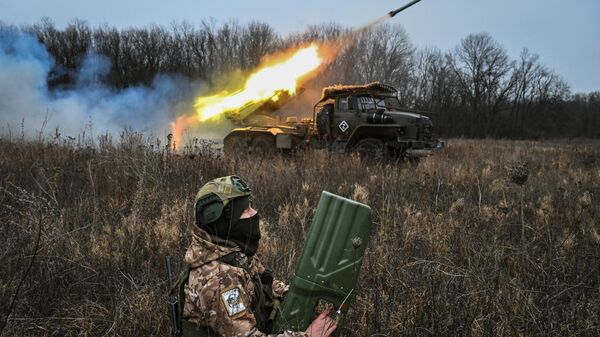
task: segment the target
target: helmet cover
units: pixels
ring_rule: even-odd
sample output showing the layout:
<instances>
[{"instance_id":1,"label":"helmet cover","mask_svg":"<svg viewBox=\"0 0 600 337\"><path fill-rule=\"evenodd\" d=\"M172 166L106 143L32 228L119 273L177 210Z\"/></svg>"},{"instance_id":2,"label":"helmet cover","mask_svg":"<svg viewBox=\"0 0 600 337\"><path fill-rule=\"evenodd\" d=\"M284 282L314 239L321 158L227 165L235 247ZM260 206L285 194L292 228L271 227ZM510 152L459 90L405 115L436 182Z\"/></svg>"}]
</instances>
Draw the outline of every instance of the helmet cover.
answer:
<instances>
[{"instance_id":1,"label":"helmet cover","mask_svg":"<svg viewBox=\"0 0 600 337\"><path fill-rule=\"evenodd\" d=\"M230 208L231 212L231 217L236 220L240 217L242 212L249 206L249 197L251 191L246 182L238 176L233 175L214 179L205 184L199 191L196 196L195 203L195 219L197 224L207 224L215 221L219 219L228 205L233 204ZM231 202L235 199L235 202Z\"/></svg>"}]
</instances>

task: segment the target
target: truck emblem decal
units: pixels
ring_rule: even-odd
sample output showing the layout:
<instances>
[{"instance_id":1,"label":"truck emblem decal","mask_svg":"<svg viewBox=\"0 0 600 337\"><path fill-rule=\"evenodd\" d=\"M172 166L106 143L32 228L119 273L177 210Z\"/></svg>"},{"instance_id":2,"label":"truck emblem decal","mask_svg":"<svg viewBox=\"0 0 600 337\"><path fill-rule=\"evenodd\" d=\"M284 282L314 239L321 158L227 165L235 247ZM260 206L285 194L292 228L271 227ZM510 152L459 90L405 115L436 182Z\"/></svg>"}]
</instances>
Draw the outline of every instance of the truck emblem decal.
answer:
<instances>
[{"instance_id":1,"label":"truck emblem decal","mask_svg":"<svg viewBox=\"0 0 600 337\"><path fill-rule=\"evenodd\" d=\"M339 124L338 128L339 126L339 128L342 132L346 132L349 128L350 127L348 123L344 120Z\"/></svg>"}]
</instances>

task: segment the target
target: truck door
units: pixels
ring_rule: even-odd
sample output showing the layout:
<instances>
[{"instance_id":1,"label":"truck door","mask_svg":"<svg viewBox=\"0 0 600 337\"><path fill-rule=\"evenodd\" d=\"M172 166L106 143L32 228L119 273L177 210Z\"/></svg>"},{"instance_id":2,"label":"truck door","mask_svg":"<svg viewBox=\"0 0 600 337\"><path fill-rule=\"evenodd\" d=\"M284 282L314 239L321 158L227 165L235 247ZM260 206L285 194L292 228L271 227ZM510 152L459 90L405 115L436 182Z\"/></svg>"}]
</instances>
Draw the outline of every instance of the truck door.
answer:
<instances>
[{"instance_id":1,"label":"truck door","mask_svg":"<svg viewBox=\"0 0 600 337\"><path fill-rule=\"evenodd\" d=\"M336 107L332 125L332 134L334 135L333 140L338 141L347 141L355 128L356 128L356 114L357 110L356 101L353 96L339 96L336 101Z\"/></svg>"},{"instance_id":2,"label":"truck door","mask_svg":"<svg viewBox=\"0 0 600 337\"><path fill-rule=\"evenodd\" d=\"M332 99L331 103L324 104L321 108L316 114L316 124L318 133L321 138L329 141L333 139L332 128L333 119L334 111L334 102Z\"/></svg>"}]
</instances>

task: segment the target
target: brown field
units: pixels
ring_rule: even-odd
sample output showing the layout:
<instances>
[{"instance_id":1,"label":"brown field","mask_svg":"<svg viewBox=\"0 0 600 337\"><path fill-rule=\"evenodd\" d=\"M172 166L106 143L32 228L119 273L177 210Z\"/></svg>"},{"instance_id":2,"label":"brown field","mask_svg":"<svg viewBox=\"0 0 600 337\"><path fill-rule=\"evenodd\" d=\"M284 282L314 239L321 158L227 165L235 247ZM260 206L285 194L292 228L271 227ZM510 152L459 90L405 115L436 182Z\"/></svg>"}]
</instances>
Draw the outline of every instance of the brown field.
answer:
<instances>
[{"instance_id":1,"label":"brown field","mask_svg":"<svg viewBox=\"0 0 600 337\"><path fill-rule=\"evenodd\" d=\"M355 301L343 336L535 336L600 336L600 146L590 141L535 142L482 140L450 140L446 149L420 163L417 169L401 163L364 163L358 158L320 152L267 160L239 160L211 155L205 146L187 149L187 155L174 155L170 151L151 149L136 134L127 134L114 144L105 138L96 148L21 142L0 142L0 258L0 335L11 336L168 336L164 256L173 254L179 271L193 221L192 205L195 192L209 178L236 173L250 182L264 223L263 259L284 280L292 273L321 191L326 190L370 204L374 211L374 228Z\"/></svg>"}]
</instances>

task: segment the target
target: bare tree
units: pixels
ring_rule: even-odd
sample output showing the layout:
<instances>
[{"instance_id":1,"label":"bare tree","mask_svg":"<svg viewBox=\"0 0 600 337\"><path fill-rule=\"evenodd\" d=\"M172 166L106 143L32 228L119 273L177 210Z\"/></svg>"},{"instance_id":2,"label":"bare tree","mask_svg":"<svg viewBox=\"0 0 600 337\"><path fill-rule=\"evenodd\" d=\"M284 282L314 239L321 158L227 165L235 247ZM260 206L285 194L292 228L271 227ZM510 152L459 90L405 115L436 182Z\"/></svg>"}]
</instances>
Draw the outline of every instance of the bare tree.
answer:
<instances>
[{"instance_id":1,"label":"bare tree","mask_svg":"<svg viewBox=\"0 0 600 337\"><path fill-rule=\"evenodd\" d=\"M233 72L235 70L240 69L241 39L243 28L235 21L232 21L225 23L217 29L214 35L214 47L216 51L215 68L215 75L222 77L225 74Z\"/></svg>"},{"instance_id":2,"label":"bare tree","mask_svg":"<svg viewBox=\"0 0 600 337\"><path fill-rule=\"evenodd\" d=\"M438 111L442 111L457 104L456 85L456 77L442 51L436 48L426 48L416 51L413 63L411 84L413 93L413 97L412 104L418 108L426 110Z\"/></svg>"},{"instance_id":3,"label":"bare tree","mask_svg":"<svg viewBox=\"0 0 600 337\"><path fill-rule=\"evenodd\" d=\"M122 68L125 81L129 85L141 83L149 84L156 74L160 73L163 69L168 39L168 34L164 28L154 25L147 29L131 29L121 32L120 52L124 67Z\"/></svg>"},{"instance_id":4,"label":"bare tree","mask_svg":"<svg viewBox=\"0 0 600 337\"><path fill-rule=\"evenodd\" d=\"M278 37L269 24L253 21L245 27L242 34L241 41L240 59L242 63L241 66L242 69L251 69L259 65L262 58L266 55L272 53L275 49Z\"/></svg>"},{"instance_id":5,"label":"bare tree","mask_svg":"<svg viewBox=\"0 0 600 337\"><path fill-rule=\"evenodd\" d=\"M358 82L364 82L379 81L391 84L399 88L401 100L406 101L407 97L410 67L411 67L410 61L414 52L414 48L411 43L404 29L399 25L392 25L386 24L364 31L361 35L356 44L359 51L360 51L356 66L356 78Z\"/></svg>"},{"instance_id":6,"label":"bare tree","mask_svg":"<svg viewBox=\"0 0 600 337\"><path fill-rule=\"evenodd\" d=\"M85 56L90 51L92 44L92 32L87 23L82 20L76 19L69 23L62 34L62 45L65 59L64 63L70 70L76 70Z\"/></svg>"},{"instance_id":7,"label":"bare tree","mask_svg":"<svg viewBox=\"0 0 600 337\"><path fill-rule=\"evenodd\" d=\"M461 41L453 53L449 53L447 58L457 78L463 103L473 111L480 120L484 127L480 135L489 135L493 128L503 103L507 101L508 93L514 85L515 81L514 77L510 75L511 67L511 62L504 48L499 44L487 33L471 34Z\"/></svg>"},{"instance_id":8,"label":"bare tree","mask_svg":"<svg viewBox=\"0 0 600 337\"><path fill-rule=\"evenodd\" d=\"M118 87L124 87L128 84L123 81L123 71L124 73L121 51L121 35L117 29L106 26L108 25L103 25L94 30L93 37L94 48L96 52L108 58L111 63L111 68L107 79L109 83Z\"/></svg>"}]
</instances>

